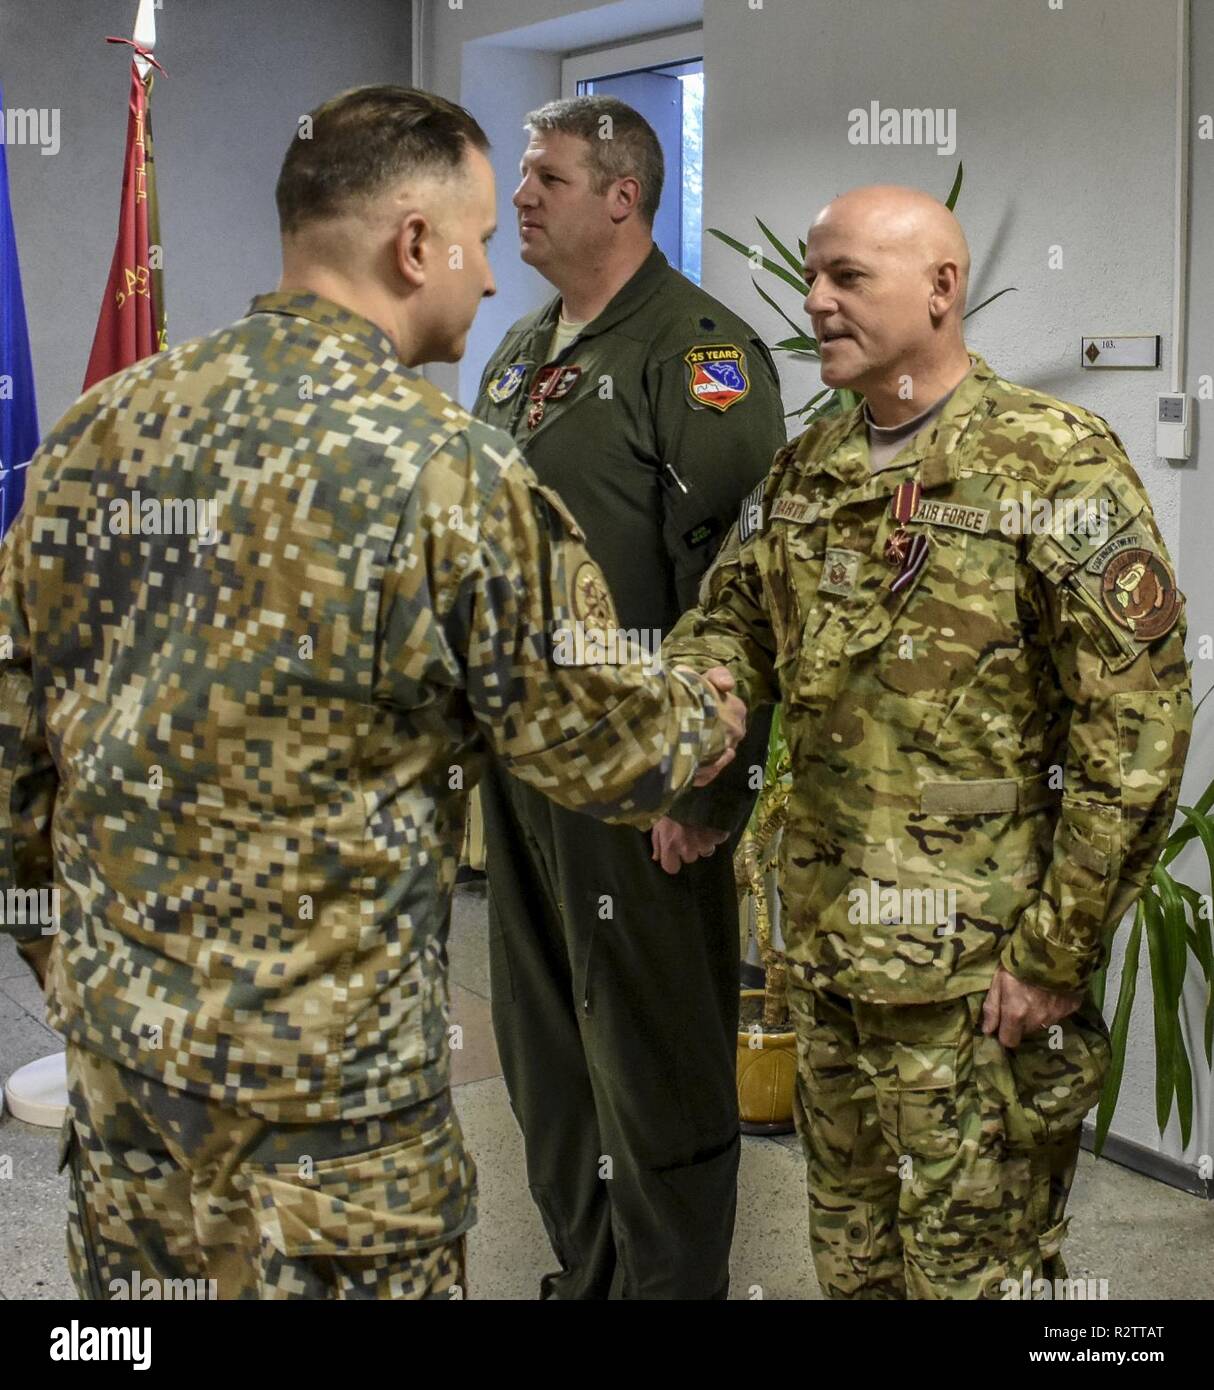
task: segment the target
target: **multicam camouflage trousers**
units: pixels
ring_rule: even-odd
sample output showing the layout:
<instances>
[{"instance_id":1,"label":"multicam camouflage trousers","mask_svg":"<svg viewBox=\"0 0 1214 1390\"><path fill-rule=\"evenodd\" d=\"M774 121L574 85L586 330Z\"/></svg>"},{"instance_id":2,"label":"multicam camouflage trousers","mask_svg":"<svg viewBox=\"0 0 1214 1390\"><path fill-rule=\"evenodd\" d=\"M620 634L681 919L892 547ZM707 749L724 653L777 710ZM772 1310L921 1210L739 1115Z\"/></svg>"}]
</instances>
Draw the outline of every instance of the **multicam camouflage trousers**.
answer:
<instances>
[{"instance_id":1,"label":"multicam camouflage trousers","mask_svg":"<svg viewBox=\"0 0 1214 1390\"><path fill-rule=\"evenodd\" d=\"M69 1043L67 1055L70 1100L61 1149L61 1167L71 1165L67 1253L73 1279L81 1298L360 1299L442 1299L464 1295L464 1233L474 1220L475 1166L466 1152L448 1091L408 1110L355 1122L287 1126L235 1111L159 1083Z\"/></svg>"},{"instance_id":2,"label":"multicam camouflage trousers","mask_svg":"<svg viewBox=\"0 0 1214 1390\"><path fill-rule=\"evenodd\" d=\"M1099 1096L1109 1058L1108 1033L1098 1009L1089 1001L1064 1023L1025 1037L1014 1051L981 1033L982 992L931 1005L871 1005L815 990L793 976L788 989L797 1038L798 1074L795 1115L807 1162L811 1242L818 1280L827 1298L995 1299L1012 1296L1011 1281L1066 1278L1059 1251L1067 1225L1065 1209L1078 1157L1081 1120Z\"/></svg>"}]
</instances>

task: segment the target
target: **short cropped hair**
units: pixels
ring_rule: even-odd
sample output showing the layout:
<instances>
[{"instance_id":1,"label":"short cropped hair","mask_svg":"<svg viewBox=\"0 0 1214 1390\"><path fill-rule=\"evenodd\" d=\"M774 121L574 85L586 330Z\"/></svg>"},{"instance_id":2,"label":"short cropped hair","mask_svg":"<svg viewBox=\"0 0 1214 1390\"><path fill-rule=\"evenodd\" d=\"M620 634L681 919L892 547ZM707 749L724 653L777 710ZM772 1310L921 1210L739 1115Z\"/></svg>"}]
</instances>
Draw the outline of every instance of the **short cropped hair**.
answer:
<instances>
[{"instance_id":1,"label":"short cropped hair","mask_svg":"<svg viewBox=\"0 0 1214 1390\"><path fill-rule=\"evenodd\" d=\"M636 178L640 186L639 213L648 224L652 225L659 206L664 179L664 159L660 143L654 130L641 114L617 98L606 95L591 95L552 101L528 114L525 127L534 131L551 131L578 136L587 142L586 165L590 173L592 190L601 196L611 182L626 177Z\"/></svg>"},{"instance_id":2,"label":"short cropped hair","mask_svg":"<svg viewBox=\"0 0 1214 1390\"><path fill-rule=\"evenodd\" d=\"M455 174L463 165L469 146L487 152L490 144L478 122L463 108L429 92L393 85L369 85L343 92L310 112L286 153L275 189L281 233L292 234L310 223L342 214L351 204L374 195L399 180L413 176Z\"/></svg>"}]
</instances>

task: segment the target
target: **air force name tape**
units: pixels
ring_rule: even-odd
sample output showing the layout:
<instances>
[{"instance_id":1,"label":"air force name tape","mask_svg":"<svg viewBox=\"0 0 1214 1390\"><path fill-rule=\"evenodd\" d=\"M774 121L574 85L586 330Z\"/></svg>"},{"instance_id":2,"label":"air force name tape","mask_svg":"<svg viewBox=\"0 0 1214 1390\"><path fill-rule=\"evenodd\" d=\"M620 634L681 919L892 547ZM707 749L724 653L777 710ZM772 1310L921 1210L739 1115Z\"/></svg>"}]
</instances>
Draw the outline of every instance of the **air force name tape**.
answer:
<instances>
[{"instance_id":1,"label":"air force name tape","mask_svg":"<svg viewBox=\"0 0 1214 1390\"><path fill-rule=\"evenodd\" d=\"M750 385L745 366L745 354L734 344L695 345L684 357L689 369L688 392L692 405L707 407L723 412L748 395Z\"/></svg>"}]
</instances>

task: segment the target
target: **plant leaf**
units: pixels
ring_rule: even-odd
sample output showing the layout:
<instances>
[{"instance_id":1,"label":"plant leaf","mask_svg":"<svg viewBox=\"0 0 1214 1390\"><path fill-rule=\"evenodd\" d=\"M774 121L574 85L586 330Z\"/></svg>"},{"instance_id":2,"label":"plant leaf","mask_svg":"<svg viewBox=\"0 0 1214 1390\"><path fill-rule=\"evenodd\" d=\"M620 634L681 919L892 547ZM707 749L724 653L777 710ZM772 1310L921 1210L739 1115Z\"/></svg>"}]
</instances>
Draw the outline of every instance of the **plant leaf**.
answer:
<instances>
[{"instance_id":1,"label":"plant leaf","mask_svg":"<svg viewBox=\"0 0 1214 1390\"><path fill-rule=\"evenodd\" d=\"M1117 1104L1124 1070L1129 1027L1136 991L1145 911L1140 899L1136 907L1133 925L1124 956L1117 1004L1110 1032L1111 1055L1109 1068L1098 1106L1093 1149L1095 1156L1099 1157Z\"/></svg>"},{"instance_id":2,"label":"plant leaf","mask_svg":"<svg viewBox=\"0 0 1214 1390\"><path fill-rule=\"evenodd\" d=\"M946 200L946 205L950 211L954 210L961 189L963 178L963 162L959 161L958 167L951 190Z\"/></svg>"},{"instance_id":3,"label":"plant leaf","mask_svg":"<svg viewBox=\"0 0 1214 1390\"><path fill-rule=\"evenodd\" d=\"M814 408L817 403L824 396L829 396L833 389L828 387L818 392L804 405L800 409L786 413L785 418L805 415ZM829 409L829 405L822 410Z\"/></svg>"},{"instance_id":4,"label":"plant leaf","mask_svg":"<svg viewBox=\"0 0 1214 1390\"><path fill-rule=\"evenodd\" d=\"M796 275L803 280L804 272L804 266L756 215L756 221L760 229L781 256Z\"/></svg>"},{"instance_id":5,"label":"plant leaf","mask_svg":"<svg viewBox=\"0 0 1214 1390\"><path fill-rule=\"evenodd\" d=\"M1107 962L1094 973L1090 985L1090 990L1093 1001L1098 1009L1103 1013L1104 1004L1107 987L1107 980L1108 972Z\"/></svg>"},{"instance_id":6,"label":"plant leaf","mask_svg":"<svg viewBox=\"0 0 1214 1390\"><path fill-rule=\"evenodd\" d=\"M1194 1102L1193 1093L1193 1077L1182 1030L1179 1026L1176 1031L1175 1048L1176 1102L1181 1131L1182 1146L1187 1148L1191 1137Z\"/></svg>"},{"instance_id":7,"label":"plant leaf","mask_svg":"<svg viewBox=\"0 0 1214 1390\"><path fill-rule=\"evenodd\" d=\"M1190 822L1173 830L1165 844L1160 861L1165 865L1173 860L1184 846L1198 834L1196 823ZM1206 814L1214 803L1214 778L1206 790L1191 809L1202 815ZM1177 809L1183 814L1187 808L1182 806Z\"/></svg>"},{"instance_id":8,"label":"plant leaf","mask_svg":"<svg viewBox=\"0 0 1214 1390\"><path fill-rule=\"evenodd\" d=\"M1009 292L1017 292L1018 287L1005 287L1005 288L991 295L973 308L968 310L962 318L968 318L992 302L996 299Z\"/></svg>"},{"instance_id":9,"label":"plant leaf","mask_svg":"<svg viewBox=\"0 0 1214 1390\"><path fill-rule=\"evenodd\" d=\"M1171 1004L1178 1012L1185 977L1187 972L1187 920L1184 903L1171 876L1158 863L1152 871L1152 879L1158 888L1169 961L1169 978L1175 993Z\"/></svg>"},{"instance_id":10,"label":"plant leaf","mask_svg":"<svg viewBox=\"0 0 1214 1390\"><path fill-rule=\"evenodd\" d=\"M1141 899L1144 911L1153 989L1154 1028L1156 1049L1156 1075L1155 1086L1157 1126L1161 1135L1166 1128L1175 1092L1175 1035L1177 1023L1172 1001L1175 997L1170 976L1170 958L1165 935L1160 904L1154 893L1148 890Z\"/></svg>"},{"instance_id":11,"label":"plant leaf","mask_svg":"<svg viewBox=\"0 0 1214 1390\"><path fill-rule=\"evenodd\" d=\"M798 325L764 289L752 276L752 283L757 291L766 303L780 315L797 336L804 336L804 325Z\"/></svg>"},{"instance_id":12,"label":"plant leaf","mask_svg":"<svg viewBox=\"0 0 1214 1390\"><path fill-rule=\"evenodd\" d=\"M762 267L788 283L805 298L809 293L809 287L800 276L794 276L788 270L762 255L761 260ZM707 232L750 260L752 255L752 247L744 244L735 238L717 228L709 228Z\"/></svg>"}]
</instances>

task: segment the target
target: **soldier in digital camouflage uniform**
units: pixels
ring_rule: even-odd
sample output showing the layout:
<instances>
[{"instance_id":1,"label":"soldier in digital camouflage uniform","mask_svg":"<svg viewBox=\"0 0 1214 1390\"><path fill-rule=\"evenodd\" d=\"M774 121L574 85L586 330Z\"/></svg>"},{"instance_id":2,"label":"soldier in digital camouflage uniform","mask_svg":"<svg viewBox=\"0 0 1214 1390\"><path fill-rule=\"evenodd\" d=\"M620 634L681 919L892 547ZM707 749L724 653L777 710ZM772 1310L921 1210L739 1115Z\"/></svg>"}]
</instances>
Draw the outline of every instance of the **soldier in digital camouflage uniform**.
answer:
<instances>
[{"instance_id":1,"label":"soldier in digital camouflage uniform","mask_svg":"<svg viewBox=\"0 0 1214 1390\"><path fill-rule=\"evenodd\" d=\"M525 1140L529 1183L561 1268L542 1280L541 1291L559 1299L725 1297L740 1145L736 1081L739 932L732 854L761 784L770 720L755 720L732 768L709 788L685 795L648 836L556 807L495 765L482 784L489 884L493 1020L505 1078ZM651 235L662 184L662 148L645 120L615 98L595 96L556 102L533 114L516 204L524 260L544 274L559 293L510 328L485 369L473 414L509 432L542 482L556 489L586 532L588 548L609 581L624 631L665 634L687 607L747 492L760 480L786 436L777 375L766 347L745 322L670 265Z\"/></svg>"},{"instance_id":2,"label":"soldier in digital camouflage uniform","mask_svg":"<svg viewBox=\"0 0 1214 1390\"><path fill-rule=\"evenodd\" d=\"M1099 1095L1108 1060L1107 1029L1087 990L1114 928L1145 885L1173 817L1192 716L1181 597L1143 486L1110 426L1090 412L1002 379L965 347L960 325L969 260L959 226L940 203L907 189L859 189L828 206L808 236L809 313L822 346L823 381L860 390L866 405L819 421L777 454L690 612L665 642L666 660L728 667L749 705L782 701L793 766L792 801L781 850L780 881L798 1053L797 1119L807 1159L812 1246L820 1285L829 1297L1001 1298L1024 1279L1064 1277L1059 1250L1083 1117Z\"/></svg>"},{"instance_id":3,"label":"soldier in digital camouflage uniform","mask_svg":"<svg viewBox=\"0 0 1214 1390\"><path fill-rule=\"evenodd\" d=\"M448 1084L446 934L468 792L491 749L522 779L567 805L645 825L738 734L736 701L724 706L702 678L622 666L561 667L552 659L552 634L576 619L588 593L609 610L612 601L571 517L510 444L406 368L436 357L458 358L477 304L493 287L484 248L494 220L493 180L482 131L459 107L400 88L367 88L318 108L311 141L292 144L278 186L285 279L235 325L153 357L95 387L51 432L30 468L25 507L0 552L0 628L13 645L0 671L0 851L10 885L61 887L61 925L49 963L50 1021L67 1036L71 1101L63 1159L72 1166L69 1260L82 1297L130 1296L131 1280L214 1279L219 1297L453 1297L464 1289L463 1235L474 1220L474 1164L464 1150ZM213 503L215 526L164 526L160 506ZM449 266L449 245L464 246L463 270Z\"/></svg>"}]
</instances>

